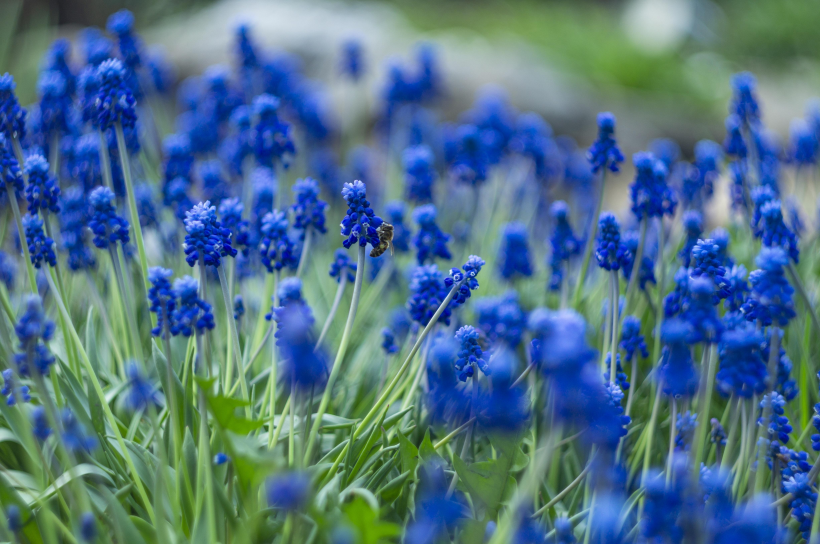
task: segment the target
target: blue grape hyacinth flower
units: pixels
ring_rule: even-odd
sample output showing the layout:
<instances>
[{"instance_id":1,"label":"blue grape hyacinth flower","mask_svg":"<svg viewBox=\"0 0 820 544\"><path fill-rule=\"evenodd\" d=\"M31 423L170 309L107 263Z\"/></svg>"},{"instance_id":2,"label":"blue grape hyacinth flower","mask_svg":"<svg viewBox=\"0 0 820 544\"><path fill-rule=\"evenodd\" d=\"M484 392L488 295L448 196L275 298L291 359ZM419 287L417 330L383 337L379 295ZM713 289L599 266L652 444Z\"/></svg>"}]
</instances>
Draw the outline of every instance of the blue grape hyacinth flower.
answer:
<instances>
[{"instance_id":1,"label":"blue grape hyacinth flower","mask_svg":"<svg viewBox=\"0 0 820 544\"><path fill-rule=\"evenodd\" d=\"M447 246L451 237L440 229L437 223L437 209L432 203L416 208L413 213L413 219L419 226L419 230L413 240L413 243L417 250L417 261L420 266L428 262L432 262L437 258L448 260L453 258Z\"/></svg>"},{"instance_id":2,"label":"blue grape hyacinth flower","mask_svg":"<svg viewBox=\"0 0 820 544\"><path fill-rule=\"evenodd\" d=\"M341 223L341 235L346 237L342 245L347 249L357 243L362 246L369 244L374 247L378 246L379 240L377 229L384 221L374 213L366 196L366 187L363 182L356 180L351 183L345 183L342 190L342 194L348 206L347 212Z\"/></svg>"},{"instance_id":3,"label":"blue grape hyacinth flower","mask_svg":"<svg viewBox=\"0 0 820 544\"><path fill-rule=\"evenodd\" d=\"M464 381L473 376L476 367L486 375L490 375L490 369L488 364L483 358L483 352L479 344L480 332L472 326L466 325L456 330L455 339L459 344L460 348L455 365L458 375L459 380Z\"/></svg>"},{"instance_id":4,"label":"blue grape hyacinth flower","mask_svg":"<svg viewBox=\"0 0 820 544\"><path fill-rule=\"evenodd\" d=\"M331 264L329 272L329 275L335 279L337 283L341 282L342 278L346 278L349 283L354 283L357 269L357 263L350 258L347 252L341 248L337 248L334 254L334 259Z\"/></svg>"},{"instance_id":5,"label":"blue grape hyacinth flower","mask_svg":"<svg viewBox=\"0 0 820 544\"><path fill-rule=\"evenodd\" d=\"M322 234L326 233L325 218L325 211L327 207L327 203L319 199L319 186L317 182L311 178L305 178L296 181L292 188L295 197L295 201L291 208L294 215L294 228L301 230L303 234L307 229L311 228Z\"/></svg>"},{"instance_id":6,"label":"blue grape hyacinth flower","mask_svg":"<svg viewBox=\"0 0 820 544\"><path fill-rule=\"evenodd\" d=\"M471 297L471 293L479 287L477 276L486 263L481 257L474 255L470 255L465 264L460 268L451 268L448 277L443 280L446 288L457 288L457 291L451 303L454 309L463 304Z\"/></svg>"},{"instance_id":7,"label":"blue grape hyacinth flower","mask_svg":"<svg viewBox=\"0 0 820 544\"><path fill-rule=\"evenodd\" d=\"M528 241L528 232L526 226L520 222L512 222L503 226L502 231L502 240L501 247L499 251L500 275L507 280L511 280L520 277L529 277L533 274Z\"/></svg>"},{"instance_id":8,"label":"blue grape hyacinth flower","mask_svg":"<svg viewBox=\"0 0 820 544\"><path fill-rule=\"evenodd\" d=\"M290 126L279 117L280 100L269 94L262 94L255 98L253 104L253 110L256 121L253 129L254 133L254 154L259 164L272 168L279 165L287 169L291 157L297 152L290 134Z\"/></svg>"},{"instance_id":9,"label":"blue grape hyacinth flower","mask_svg":"<svg viewBox=\"0 0 820 544\"><path fill-rule=\"evenodd\" d=\"M102 62L97 69L97 75L100 85L95 104L97 115L97 121L101 129L108 129L119 123L125 128L130 128L135 126L137 118L136 111L136 100L132 91L126 83L126 76L125 69L121 61L117 59L109 59Z\"/></svg>"},{"instance_id":10,"label":"blue grape hyacinth flower","mask_svg":"<svg viewBox=\"0 0 820 544\"><path fill-rule=\"evenodd\" d=\"M117 214L114 204L115 196L111 189L102 186L94 189L88 199L93 211L88 225L94 235L93 242L97 248L106 249L113 244L120 242L123 246L129 242L129 224L127 220Z\"/></svg>"},{"instance_id":11,"label":"blue grape hyacinth flower","mask_svg":"<svg viewBox=\"0 0 820 544\"><path fill-rule=\"evenodd\" d=\"M263 237L259 246L262 261L269 273L273 273L276 270L281 270L286 267L295 268L298 264L295 245L287 233L288 225L287 218L284 213L278 210L274 210L263 217L261 230Z\"/></svg>"},{"instance_id":12,"label":"blue grape hyacinth flower","mask_svg":"<svg viewBox=\"0 0 820 544\"><path fill-rule=\"evenodd\" d=\"M605 212L600 215L598 231L598 244L595 252L597 261L600 267L610 271L617 271L624 265L629 256L629 252L625 244L622 243L620 235L620 226L614 214L609 212Z\"/></svg>"},{"instance_id":13,"label":"blue grape hyacinth flower","mask_svg":"<svg viewBox=\"0 0 820 544\"><path fill-rule=\"evenodd\" d=\"M431 148L427 144L406 148L402 155L406 188L405 192L408 201L421 204L432 202L433 198L432 189L436 178L435 163L435 158Z\"/></svg>"},{"instance_id":14,"label":"blue grape hyacinth flower","mask_svg":"<svg viewBox=\"0 0 820 544\"><path fill-rule=\"evenodd\" d=\"M0 78L0 130L8 140L24 140L26 133L25 119L26 117L26 110L20 107L16 94L15 95L16 85L13 76L5 72Z\"/></svg>"},{"instance_id":15,"label":"blue grape hyacinth flower","mask_svg":"<svg viewBox=\"0 0 820 544\"><path fill-rule=\"evenodd\" d=\"M49 171L49 162L41 155L35 154L27 157L24 166L24 170L28 179L28 184L25 189L26 199L28 203L28 213L34 214L51 212L57 214L60 210L59 201L60 189L55 178Z\"/></svg>"},{"instance_id":16,"label":"blue grape hyacinth flower","mask_svg":"<svg viewBox=\"0 0 820 544\"><path fill-rule=\"evenodd\" d=\"M90 208L83 190L78 186L72 186L64 193L61 200L60 223L60 229L63 249L68 253L68 263L70 270L75 271L95 269L96 261L93 251L87 244L86 229L90 216Z\"/></svg>"},{"instance_id":17,"label":"blue grape hyacinth flower","mask_svg":"<svg viewBox=\"0 0 820 544\"><path fill-rule=\"evenodd\" d=\"M796 316L793 300L794 289L789 283L784 270L788 265L788 256L782 248L764 246L757 257L755 262L759 268L751 273L749 278L752 289L751 295L740 309L749 321L759 321L764 327L773 324L783 327Z\"/></svg>"},{"instance_id":18,"label":"blue grape hyacinth flower","mask_svg":"<svg viewBox=\"0 0 820 544\"><path fill-rule=\"evenodd\" d=\"M22 217L22 223L24 228L26 241L30 255L31 262L37 270L45 263L52 267L56 266L56 255L54 251L54 241L45 235L43 219L36 215L27 214Z\"/></svg>"},{"instance_id":19,"label":"blue grape hyacinth flower","mask_svg":"<svg viewBox=\"0 0 820 544\"><path fill-rule=\"evenodd\" d=\"M387 221L393 225L394 232L392 244L397 252L405 252L409 251L411 234L409 227L405 224L406 206L403 201L390 201L385 206Z\"/></svg>"},{"instance_id":20,"label":"blue grape hyacinth flower","mask_svg":"<svg viewBox=\"0 0 820 544\"><path fill-rule=\"evenodd\" d=\"M148 279L151 285L148 291L149 310L157 315L157 326L151 330L153 336L163 336L172 331L173 316L177 302L177 296L171 285L170 280L174 274L172 270L160 267L151 267L148 271Z\"/></svg>"},{"instance_id":21,"label":"blue grape hyacinth flower","mask_svg":"<svg viewBox=\"0 0 820 544\"><path fill-rule=\"evenodd\" d=\"M200 334L215 327L211 304L199 298L199 281L189 276L185 276L175 280L173 284L173 292L178 301L172 315L173 321L171 328L172 335L181 334L186 337L193 335L195 331Z\"/></svg>"},{"instance_id":22,"label":"blue grape hyacinth flower","mask_svg":"<svg viewBox=\"0 0 820 544\"><path fill-rule=\"evenodd\" d=\"M614 114L607 112L598 113L597 119L598 133L597 138L587 152L587 157L592 167L592 172L597 173L602 170L609 170L614 173L619 172L619 165L625 160L614 136L616 125L616 120Z\"/></svg>"},{"instance_id":23,"label":"blue grape hyacinth flower","mask_svg":"<svg viewBox=\"0 0 820 544\"><path fill-rule=\"evenodd\" d=\"M581 250L580 240L576 237L569 222L569 208L565 201L555 201L550 208L550 214L554 222L553 234L550 238L551 254L550 258L551 274L549 288L554 291L559 290L571 258L579 254Z\"/></svg>"},{"instance_id":24,"label":"blue grape hyacinth flower","mask_svg":"<svg viewBox=\"0 0 820 544\"><path fill-rule=\"evenodd\" d=\"M676 397L691 397L696 392L698 385L698 373L693 362L690 349L691 339L694 333L690 324L686 321L679 318L673 318L664 322L662 327L661 336L665 344L659 370L659 376L663 384L663 391L668 395Z\"/></svg>"},{"instance_id":25,"label":"blue grape hyacinth flower","mask_svg":"<svg viewBox=\"0 0 820 544\"><path fill-rule=\"evenodd\" d=\"M9 406L13 406L17 404L18 398L24 402L30 402L31 398L29 388L28 386L17 386L16 380L13 370L9 368L2 372L3 380L3 386L0 390L0 393L6 397L6 404Z\"/></svg>"},{"instance_id":26,"label":"blue grape hyacinth flower","mask_svg":"<svg viewBox=\"0 0 820 544\"><path fill-rule=\"evenodd\" d=\"M216 208L207 201L196 204L191 210L187 211L184 223L186 232L183 247L188 265L192 267L198 262L204 262L205 266L220 267L222 258L227 256L236 257L237 251L231 245L231 233L230 229L223 227L221 222L217 219Z\"/></svg>"},{"instance_id":27,"label":"blue grape hyacinth flower","mask_svg":"<svg viewBox=\"0 0 820 544\"><path fill-rule=\"evenodd\" d=\"M130 411L145 410L151 407L155 407L159 406L159 401L156 388L154 386L142 372L136 363L130 363L127 368L128 383L127 388L126 403Z\"/></svg>"}]
</instances>

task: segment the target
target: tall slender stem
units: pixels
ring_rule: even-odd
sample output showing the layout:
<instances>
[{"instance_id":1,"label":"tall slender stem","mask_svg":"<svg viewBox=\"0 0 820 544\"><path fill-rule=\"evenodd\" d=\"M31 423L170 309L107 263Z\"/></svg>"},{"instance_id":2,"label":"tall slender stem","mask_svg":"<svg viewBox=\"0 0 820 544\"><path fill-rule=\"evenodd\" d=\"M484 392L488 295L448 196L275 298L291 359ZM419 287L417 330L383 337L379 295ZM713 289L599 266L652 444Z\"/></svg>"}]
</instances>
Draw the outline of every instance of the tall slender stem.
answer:
<instances>
[{"instance_id":1,"label":"tall slender stem","mask_svg":"<svg viewBox=\"0 0 820 544\"><path fill-rule=\"evenodd\" d=\"M99 136L99 144L98 148L103 184L108 188L113 190L112 172L110 163L110 159L107 141L107 138L104 131L101 128L98 132Z\"/></svg>"},{"instance_id":2,"label":"tall slender stem","mask_svg":"<svg viewBox=\"0 0 820 544\"><path fill-rule=\"evenodd\" d=\"M271 346L271 361L270 374L268 383L269 395L270 422L269 427L269 441L268 446L270 450L274 445L274 439L271 438L271 433L270 429L273 429L275 416L277 378L277 347L274 341ZM279 307L278 288L275 288L273 298L273 308ZM275 271L274 283L278 285L279 277L279 271ZM271 318L271 331L275 326L275 320ZM280 418L279 426L281 427L282 423L282 419ZM262 411L264 414L264 405Z\"/></svg>"},{"instance_id":3,"label":"tall slender stem","mask_svg":"<svg viewBox=\"0 0 820 544\"><path fill-rule=\"evenodd\" d=\"M233 310L229 291L230 291L224 271L224 267L220 266L217 270L220 281L226 312L226 318L229 324L230 334L228 339L229 345L233 347L233 358L236 365L242 392L243 400L249 400L249 392L239 350L239 338L235 320L233 316ZM226 389L231 386L232 377L230 359L227 363L227 369L224 387ZM250 407L246 406L247 415L250 416Z\"/></svg>"},{"instance_id":4,"label":"tall slender stem","mask_svg":"<svg viewBox=\"0 0 820 544\"><path fill-rule=\"evenodd\" d=\"M120 260L121 256L119 247L109 247L110 254L117 281L120 287L122 297L125 307L126 319L130 331L134 352L134 354L138 359L141 366L144 361L143 352L136 319L136 315L133 306L130 289L130 284L126 283Z\"/></svg>"},{"instance_id":5,"label":"tall slender stem","mask_svg":"<svg viewBox=\"0 0 820 544\"><path fill-rule=\"evenodd\" d=\"M661 332L664 315L663 304L665 285L664 237L663 217L658 218L658 256L657 258L659 270L659 276L657 296L657 302L655 308L655 333L652 356L652 360L656 365L660 358L661 342Z\"/></svg>"},{"instance_id":6,"label":"tall slender stem","mask_svg":"<svg viewBox=\"0 0 820 544\"><path fill-rule=\"evenodd\" d=\"M308 439L304 464L307 465L313 453L316 438L331 395L333 386L337 377L346 352L355 319L362 287L366 250L366 246L358 245L357 270L348 318L345 327L338 351L324 392Z\"/></svg>"},{"instance_id":7,"label":"tall slender stem","mask_svg":"<svg viewBox=\"0 0 820 544\"><path fill-rule=\"evenodd\" d=\"M716 350L712 343L707 343L704 347L704 351L701 364L701 372L705 373L704 387L700 393L698 405L698 423L695 429L696 439L694 451L695 455L692 470L699 474L700 468L700 463L702 459L705 447L705 433L709 433L707 426L710 420L709 414L711 406L712 391L714 386Z\"/></svg>"},{"instance_id":8,"label":"tall slender stem","mask_svg":"<svg viewBox=\"0 0 820 544\"><path fill-rule=\"evenodd\" d=\"M632 295L636 285L639 281L640 269L644 251L647 232L648 218L644 217L641 221L640 230L640 236L636 254L634 255L633 266L629 279L626 292L626 309L625 314L631 307Z\"/></svg>"},{"instance_id":9,"label":"tall slender stem","mask_svg":"<svg viewBox=\"0 0 820 544\"><path fill-rule=\"evenodd\" d=\"M120 447L121 453L137 488L138 493L148 514L151 524L155 523L155 514L151 502L148 498L145 488L128 449L101 386L96 373L74 327L64 303L59 296L55 296L58 308L68 322L71 335L79 351L87 376L91 383L108 422ZM56 287L49 270L46 270L46 278L52 291L56 293Z\"/></svg>"},{"instance_id":10,"label":"tall slender stem","mask_svg":"<svg viewBox=\"0 0 820 544\"><path fill-rule=\"evenodd\" d=\"M666 481L668 485L671 480L672 474L672 468L675 444L677 407L677 403L674 395L670 396L671 402L671 410L670 433L669 449L668 451L666 471Z\"/></svg>"},{"instance_id":11,"label":"tall slender stem","mask_svg":"<svg viewBox=\"0 0 820 544\"><path fill-rule=\"evenodd\" d=\"M572 307L577 309L583 287L588 269L593 247L597 233L598 221L602 208L606 175L606 164L601 171L599 191L597 197L596 210L594 215L591 219L591 224L585 246L580 272L575 287L572 302Z\"/></svg>"},{"instance_id":12,"label":"tall slender stem","mask_svg":"<svg viewBox=\"0 0 820 544\"><path fill-rule=\"evenodd\" d=\"M17 200L17 191L13 189L8 195L8 199L11 206L17 227L26 267L29 280L30 287L33 294L38 294L36 276L28 247L21 215ZM27 176L23 168L24 164L24 160L23 151L18 139L12 137L12 146L17 160L23 176L24 182L28 183Z\"/></svg>"},{"instance_id":13,"label":"tall slender stem","mask_svg":"<svg viewBox=\"0 0 820 544\"><path fill-rule=\"evenodd\" d=\"M148 280L148 267L143 238L134 192L132 181L129 157L121 122L118 122L114 125L121 167L126 187L127 196L132 226L134 231L139 257L145 294L150 288ZM156 318L155 314L151 313L152 323L156 327Z\"/></svg>"},{"instance_id":14,"label":"tall slender stem","mask_svg":"<svg viewBox=\"0 0 820 544\"><path fill-rule=\"evenodd\" d=\"M330 475L334 474L351 445L362 433L373 420L381 410L383 406L409 367L424 340L437 323L441 315L455 296L462 284L457 282L452 288L433 316L418 337L413 347L404 362L390 382L385 390L381 393L376 401L354 432L347 444L339 454L336 459L328 474Z\"/></svg>"},{"instance_id":15,"label":"tall slender stem","mask_svg":"<svg viewBox=\"0 0 820 544\"><path fill-rule=\"evenodd\" d=\"M612 289L611 326L612 330L611 334L610 367L610 383L616 383L617 359L618 325L619 319L619 286L618 271L616 270L611 272L611 281Z\"/></svg>"},{"instance_id":16,"label":"tall slender stem","mask_svg":"<svg viewBox=\"0 0 820 544\"><path fill-rule=\"evenodd\" d=\"M299 262L296 273L296 277L301 277L308 259L311 249L313 230L311 227L308 227L305 232L305 236L301 254Z\"/></svg>"},{"instance_id":17,"label":"tall slender stem","mask_svg":"<svg viewBox=\"0 0 820 544\"><path fill-rule=\"evenodd\" d=\"M762 413L762 424L759 428L755 450L755 455L760 456L760 439L768 433L773 411L772 400L772 392L777 376L777 364L780 358L780 330L774 326L770 326L768 368L768 375L766 395L768 400L764 401ZM758 458L757 469L755 474L754 489L755 493L762 492L765 484L765 464Z\"/></svg>"},{"instance_id":18,"label":"tall slender stem","mask_svg":"<svg viewBox=\"0 0 820 544\"><path fill-rule=\"evenodd\" d=\"M336 294L329 312L324 324L320 335L316 343L316 349L318 349L328 332L332 322L334 319L340 304L347 282L347 274L345 273L340 274L340 280L338 285Z\"/></svg>"}]
</instances>

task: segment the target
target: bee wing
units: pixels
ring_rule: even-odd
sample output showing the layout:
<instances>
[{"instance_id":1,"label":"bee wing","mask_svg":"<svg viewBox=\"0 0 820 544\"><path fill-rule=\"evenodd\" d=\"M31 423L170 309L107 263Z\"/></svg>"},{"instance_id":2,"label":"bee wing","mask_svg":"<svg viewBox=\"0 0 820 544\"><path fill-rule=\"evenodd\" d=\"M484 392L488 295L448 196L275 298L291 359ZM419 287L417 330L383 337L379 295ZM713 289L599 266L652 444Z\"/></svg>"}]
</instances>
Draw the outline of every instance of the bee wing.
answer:
<instances>
[{"instance_id":1,"label":"bee wing","mask_svg":"<svg viewBox=\"0 0 820 544\"><path fill-rule=\"evenodd\" d=\"M390 242L389 240L388 244L391 253L391 257L394 256L394 246L391 240Z\"/></svg>"}]
</instances>

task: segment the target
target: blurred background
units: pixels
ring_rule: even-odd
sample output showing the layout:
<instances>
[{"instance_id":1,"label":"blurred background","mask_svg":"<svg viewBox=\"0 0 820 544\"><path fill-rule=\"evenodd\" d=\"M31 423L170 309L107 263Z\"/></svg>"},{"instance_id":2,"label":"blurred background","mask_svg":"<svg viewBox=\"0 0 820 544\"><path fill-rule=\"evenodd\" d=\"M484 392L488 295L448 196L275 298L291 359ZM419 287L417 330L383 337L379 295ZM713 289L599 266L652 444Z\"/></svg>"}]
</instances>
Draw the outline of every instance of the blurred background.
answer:
<instances>
[{"instance_id":1,"label":"blurred background","mask_svg":"<svg viewBox=\"0 0 820 544\"><path fill-rule=\"evenodd\" d=\"M178 79L200 72L211 63L230 61L232 31L238 21L251 21L260 44L295 52L305 60L305 73L325 81L335 76L339 45L348 37L358 37L366 46L372 102L384 77L386 61L393 56L407 56L413 44L423 39L439 45L447 88L444 110L455 116L469 106L481 86L490 82L505 88L516 108L541 112L557 132L573 136L583 143L593 138L595 112L612 110L619 118L619 136L628 154L645 146L651 138L663 136L676 139L688 157L696 140L707 138L722 142L731 73L751 69L758 77L766 124L785 138L790 119L801 116L806 102L820 90L820 10L815 0L626 0L622 1L440 0L331 1L327 0L0 0L0 72L11 71L17 79L21 103L33 102L39 59L54 36L71 36L83 26L104 26L109 14L124 7L135 12L138 30L149 44L163 44L176 67Z\"/></svg>"}]
</instances>

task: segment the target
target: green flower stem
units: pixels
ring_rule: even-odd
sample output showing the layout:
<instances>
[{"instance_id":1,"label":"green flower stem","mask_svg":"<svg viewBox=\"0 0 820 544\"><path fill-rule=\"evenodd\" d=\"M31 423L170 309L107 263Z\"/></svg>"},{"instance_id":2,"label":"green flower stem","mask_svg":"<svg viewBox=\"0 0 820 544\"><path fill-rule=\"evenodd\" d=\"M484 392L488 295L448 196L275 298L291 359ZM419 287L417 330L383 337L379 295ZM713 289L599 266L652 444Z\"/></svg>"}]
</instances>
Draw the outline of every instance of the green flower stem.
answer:
<instances>
[{"instance_id":1,"label":"green flower stem","mask_svg":"<svg viewBox=\"0 0 820 544\"><path fill-rule=\"evenodd\" d=\"M777 366L780 354L780 329L774 326L770 326L770 333L768 369L768 374L770 378L767 388L766 394L771 395L773 384L776 378ZM764 403L762 414L762 420L764 424L759 426L757 440L754 444L759 444L762 437L768 433L768 423L771 419L773 409L770 397L769 401ZM766 481L765 479L766 467L764 463L758 461L754 484L754 489L755 493L759 493L763 491ZM755 446L756 455L760 456L760 448Z\"/></svg>"},{"instance_id":2,"label":"green flower stem","mask_svg":"<svg viewBox=\"0 0 820 544\"><path fill-rule=\"evenodd\" d=\"M611 337L610 360L610 383L616 383L617 359L618 325L619 321L619 284L618 271L615 270L610 273L611 281L611 298L612 302L611 309Z\"/></svg>"},{"instance_id":3,"label":"green flower stem","mask_svg":"<svg viewBox=\"0 0 820 544\"><path fill-rule=\"evenodd\" d=\"M112 263L125 307L126 319L130 332L135 358L136 356L141 366L144 361L143 352L136 320L136 315L133 307L132 294L130 291L130 284L126 282L123 274L121 246L109 248Z\"/></svg>"},{"instance_id":4,"label":"green flower stem","mask_svg":"<svg viewBox=\"0 0 820 544\"><path fill-rule=\"evenodd\" d=\"M646 445L644 451L644 456L642 474L641 480L644 480L649 471L653 446L653 440L655 427L657 422L657 418L661 399L662 384L657 384L655 397L653 406L647 431Z\"/></svg>"},{"instance_id":5,"label":"green flower stem","mask_svg":"<svg viewBox=\"0 0 820 544\"><path fill-rule=\"evenodd\" d=\"M301 277L308 259L311 250L313 229L310 227L308 227L305 232L305 236L301 254L296 273L296 277Z\"/></svg>"},{"instance_id":6,"label":"green flower stem","mask_svg":"<svg viewBox=\"0 0 820 544\"><path fill-rule=\"evenodd\" d=\"M321 424L322 418L326 411L332 391L343 361L355 319L362 287L366 250L366 246L358 245L357 270L349 314L338 351L330 374L308 439L304 462L305 465L309 464Z\"/></svg>"},{"instance_id":7,"label":"green flower stem","mask_svg":"<svg viewBox=\"0 0 820 544\"><path fill-rule=\"evenodd\" d=\"M277 352L275 343L270 346L271 348L270 372L268 381L266 394L263 398L260 414L264 414L267 407L266 403L269 398L270 418L270 428L273 428L273 419L275 415L277 379ZM279 306L278 289L278 285L280 278L280 271L274 271L274 294L272 300L274 309ZM275 320L272 315L269 330L273 331L276 325ZM269 442L269 448L273 446Z\"/></svg>"},{"instance_id":8,"label":"green flower stem","mask_svg":"<svg viewBox=\"0 0 820 544\"><path fill-rule=\"evenodd\" d=\"M104 131L100 129L98 130L99 138L99 158L100 160L103 183L106 187L113 190L112 172L110 162L110 156L108 151L107 138Z\"/></svg>"},{"instance_id":9,"label":"green flower stem","mask_svg":"<svg viewBox=\"0 0 820 544\"><path fill-rule=\"evenodd\" d=\"M606 165L601 171L599 192L596 205L595 215L591 218L592 222L588 237L585 246L580 272L575 287L572 300L572 307L577 309L580 301L580 297L584 284L589 265L593 247L597 233L598 221L602 208L604 193L606 174Z\"/></svg>"},{"instance_id":10,"label":"green flower stem","mask_svg":"<svg viewBox=\"0 0 820 544\"><path fill-rule=\"evenodd\" d=\"M170 337L170 327L167 319L162 334L163 347L165 351L166 361L166 378L168 385L168 389L167 393L168 399L168 410L170 414L172 429L171 437L174 455L174 466L177 466L181 458L181 446L182 440L179 415L177 409L175 385L174 384L174 375ZM166 308L162 311L167 313ZM179 490L177 489L177 495L179 495Z\"/></svg>"},{"instance_id":11,"label":"green flower stem","mask_svg":"<svg viewBox=\"0 0 820 544\"><path fill-rule=\"evenodd\" d=\"M697 408L698 412L698 421L695 431L695 446L694 450L695 454L692 467L693 475L700 475L700 463L704 456L705 444L705 435L709 432L708 428L710 419L709 414L711 406L711 401L714 384L716 368L717 350L715 345L707 343L704 348L701 365L701 372L706 372L705 386L701 390Z\"/></svg>"},{"instance_id":12,"label":"green flower stem","mask_svg":"<svg viewBox=\"0 0 820 544\"><path fill-rule=\"evenodd\" d=\"M288 448L288 466L292 468L295 466L295 439L294 437L295 433L294 429L295 425L295 408L297 401L295 397L296 393L295 382L292 379L290 387L290 396L289 419Z\"/></svg>"},{"instance_id":13,"label":"green flower stem","mask_svg":"<svg viewBox=\"0 0 820 544\"><path fill-rule=\"evenodd\" d=\"M155 513L146 492L145 488L121 433L117 421L112 412L93 367L74 327L64 303L58 295L54 297L61 313L69 324L69 331L79 351L87 376L91 383L103 410L105 416L120 447L122 455L131 474L144 507L153 525L155 521ZM52 291L56 293L56 287L49 270L46 270L46 277Z\"/></svg>"},{"instance_id":14,"label":"green flower stem","mask_svg":"<svg viewBox=\"0 0 820 544\"><path fill-rule=\"evenodd\" d=\"M328 477L332 478L351 445L373 421L409 367L424 340L437 323L441 315L455 296L461 284L459 283L453 286L448 294L419 336L409 354L396 374L357 427L350 439L339 454L328 472ZM321 418L317 416L317 423Z\"/></svg>"},{"instance_id":15,"label":"green flower stem","mask_svg":"<svg viewBox=\"0 0 820 544\"><path fill-rule=\"evenodd\" d=\"M227 341L229 351L233 351L233 358L236 365L242 393L242 399L248 401L250 397L246 378L239 351L239 338L235 320L233 316L233 309L230 297L230 290L224 270L224 266L219 266L217 270L221 286L226 312L226 317L230 331ZM227 370L225 380L223 386L226 390L231 384L232 378L232 366L230 360L226 361ZM250 418L250 406L246 406L246 415Z\"/></svg>"},{"instance_id":16,"label":"green flower stem","mask_svg":"<svg viewBox=\"0 0 820 544\"><path fill-rule=\"evenodd\" d=\"M92 298L100 314L107 337L108 336L109 342L114 352L115 359L118 367L122 367L124 364L123 356L119 348L118 342L113 330L109 315L95 282L89 270L85 269L85 276L87 285Z\"/></svg>"},{"instance_id":17,"label":"green flower stem","mask_svg":"<svg viewBox=\"0 0 820 544\"><path fill-rule=\"evenodd\" d=\"M638 278L640 273L641 263L644 251L647 232L648 218L644 217L640 223L640 233L639 242L636 253L634 257L633 265L626 291L626 302L624 314L625 316L632 306L632 298L636 284L639 283Z\"/></svg>"},{"instance_id":18,"label":"green flower stem","mask_svg":"<svg viewBox=\"0 0 820 544\"><path fill-rule=\"evenodd\" d=\"M273 432L271 432L272 427L269 428L269 436L273 436L269 440L268 448L271 449L277 444L283 425L283 421L286 413L288 413L290 408L292 398L289 395L286 402L279 420L279 424L278 424ZM273 415L271 418L271 427L275 424Z\"/></svg>"},{"instance_id":19,"label":"green flower stem","mask_svg":"<svg viewBox=\"0 0 820 544\"><path fill-rule=\"evenodd\" d=\"M328 332L332 322L334 319L340 304L347 282L347 273L342 273L333 302L319 337L316 343L316 349L318 349Z\"/></svg>"},{"instance_id":20,"label":"green flower stem","mask_svg":"<svg viewBox=\"0 0 820 544\"><path fill-rule=\"evenodd\" d=\"M31 259L25 234L25 230L22 223L22 218L17 200L17 190L12 190L8 198L15 220L26 266L29 283L32 293L38 294L35 271ZM23 168L24 162L24 158L23 151L18 139L15 136L12 140L12 144L15 155L21 169L25 184L29 183L28 182L27 176Z\"/></svg>"},{"instance_id":21,"label":"green flower stem","mask_svg":"<svg viewBox=\"0 0 820 544\"><path fill-rule=\"evenodd\" d=\"M130 161L121 122L115 124L115 130L121 166L126 187L127 196L132 226L135 236L139 257L143 283L146 295L150 287L148 279L148 267L143 238L134 192L131 174ZM152 327L156 327L156 315L150 312L152 323Z\"/></svg>"},{"instance_id":22,"label":"green flower stem","mask_svg":"<svg viewBox=\"0 0 820 544\"><path fill-rule=\"evenodd\" d=\"M729 428L729 434L727 438L727 444L720 463L721 469L727 469L731 460L731 456L737 436L737 430L741 409L741 405L742 399L738 398L732 409L731 420ZM734 398L729 400L731 403Z\"/></svg>"},{"instance_id":23,"label":"green flower stem","mask_svg":"<svg viewBox=\"0 0 820 544\"><path fill-rule=\"evenodd\" d=\"M576 487L583 481L586 475L592 469L592 462L596 455L593 453L582 472L564 489L560 492L541 508L532 514L531 518L536 518L560 502L565 497Z\"/></svg>"},{"instance_id":24,"label":"green flower stem","mask_svg":"<svg viewBox=\"0 0 820 544\"><path fill-rule=\"evenodd\" d=\"M471 425L476 421L476 417L472 417L467 421L456 429L447 435L439 441L433 446L435 450L437 450L449 443L452 439L465 430L471 427Z\"/></svg>"},{"instance_id":25,"label":"green flower stem","mask_svg":"<svg viewBox=\"0 0 820 544\"><path fill-rule=\"evenodd\" d=\"M661 333L664 315L663 303L664 299L665 281L664 238L663 216L658 219L659 224L658 227L658 273L659 279L657 287L657 299L655 307L655 331L652 356L652 360L659 364L661 351Z\"/></svg>"},{"instance_id":26,"label":"green flower stem","mask_svg":"<svg viewBox=\"0 0 820 544\"><path fill-rule=\"evenodd\" d=\"M668 450L666 470L666 481L667 485L670 483L672 475L673 453L674 455L676 429L677 403L673 394L670 398L671 405L670 432L669 450Z\"/></svg>"},{"instance_id":27,"label":"green flower stem","mask_svg":"<svg viewBox=\"0 0 820 544\"><path fill-rule=\"evenodd\" d=\"M255 349L262 343L262 339L265 333L266 326L267 322L265 318L265 304L273 298L277 287L274 278L274 274L265 274L265 281L264 293L263 297L253 334L253 340L250 345Z\"/></svg>"}]
</instances>

